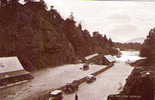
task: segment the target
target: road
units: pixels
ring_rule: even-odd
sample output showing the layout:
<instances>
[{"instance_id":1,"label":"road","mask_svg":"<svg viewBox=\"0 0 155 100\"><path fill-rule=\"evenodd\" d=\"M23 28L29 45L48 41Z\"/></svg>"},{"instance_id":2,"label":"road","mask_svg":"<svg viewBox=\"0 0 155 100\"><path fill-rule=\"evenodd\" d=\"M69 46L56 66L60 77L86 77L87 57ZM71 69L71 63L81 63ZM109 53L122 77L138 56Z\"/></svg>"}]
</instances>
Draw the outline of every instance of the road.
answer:
<instances>
[{"instance_id":1,"label":"road","mask_svg":"<svg viewBox=\"0 0 155 100\"><path fill-rule=\"evenodd\" d=\"M85 83L81 85L78 92L77 92L79 100L107 100L107 96L110 94L116 94L120 92L125 84L127 78L134 68L129 65L125 63L128 61L134 61L142 58L138 57L139 53L138 51L121 51L122 55L121 58L117 58L116 57L117 61L113 67L104 72L97 76L97 80L93 83L89 84ZM75 93L71 95L64 95L64 100L74 100Z\"/></svg>"},{"instance_id":2,"label":"road","mask_svg":"<svg viewBox=\"0 0 155 100\"><path fill-rule=\"evenodd\" d=\"M116 63L113 67L109 69L105 72L101 74L98 77L97 75L97 80L93 83L89 84L85 83L81 85L78 92L77 92L79 99L80 100L107 100L107 96L110 94L115 94L117 93L122 89L126 79L132 70L133 68L130 66L122 62L118 63ZM70 95L66 95L64 96L64 100L74 100L74 94Z\"/></svg>"},{"instance_id":3,"label":"road","mask_svg":"<svg viewBox=\"0 0 155 100\"><path fill-rule=\"evenodd\" d=\"M87 75L101 69L105 67L106 66L92 65L91 65L89 70L88 71L84 71L80 70L80 67L82 67L82 64L69 64L71 65L66 65L55 68L51 68L45 69L35 73L32 73L34 77L34 79L27 83L4 89L1 89L0 92L0 100L32 100L31 97L36 97L41 93L44 91L54 88L57 88L62 86L69 82L71 82L74 80L76 80L86 76ZM133 69L132 67L125 63L128 59L131 60L135 59L135 56L136 58L138 54L133 52L122 52L122 57L118 59L117 63L111 68L97 76L97 81L89 85L85 83L81 84L78 92L79 98L79 100L106 100L106 99L109 94L118 93L125 83L125 80ZM74 100L74 94L70 95L66 95L64 96L64 100ZM129 58L125 60L124 61L125 58Z\"/></svg>"},{"instance_id":4,"label":"road","mask_svg":"<svg viewBox=\"0 0 155 100\"><path fill-rule=\"evenodd\" d=\"M0 89L0 100L31 100L31 98L36 97L41 93L47 90L57 88L62 86L65 85L65 84L84 77L91 73L95 72L107 66L95 65L90 65L90 69L86 71L81 70L80 67L84 66L82 65L84 64L67 64L69 65L65 65L54 68L48 68L31 74L35 77L30 82L23 84L7 88L3 89Z\"/></svg>"}]
</instances>

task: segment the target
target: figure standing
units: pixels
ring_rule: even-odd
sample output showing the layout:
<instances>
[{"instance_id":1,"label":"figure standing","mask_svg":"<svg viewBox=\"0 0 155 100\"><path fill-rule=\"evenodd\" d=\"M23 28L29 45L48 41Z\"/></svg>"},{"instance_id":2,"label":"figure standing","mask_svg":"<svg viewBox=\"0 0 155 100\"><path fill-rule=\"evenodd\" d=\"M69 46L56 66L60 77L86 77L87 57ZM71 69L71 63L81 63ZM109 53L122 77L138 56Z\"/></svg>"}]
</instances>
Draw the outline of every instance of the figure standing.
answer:
<instances>
[{"instance_id":1,"label":"figure standing","mask_svg":"<svg viewBox=\"0 0 155 100\"><path fill-rule=\"evenodd\" d=\"M78 100L78 96L76 92L75 96L75 100Z\"/></svg>"}]
</instances>

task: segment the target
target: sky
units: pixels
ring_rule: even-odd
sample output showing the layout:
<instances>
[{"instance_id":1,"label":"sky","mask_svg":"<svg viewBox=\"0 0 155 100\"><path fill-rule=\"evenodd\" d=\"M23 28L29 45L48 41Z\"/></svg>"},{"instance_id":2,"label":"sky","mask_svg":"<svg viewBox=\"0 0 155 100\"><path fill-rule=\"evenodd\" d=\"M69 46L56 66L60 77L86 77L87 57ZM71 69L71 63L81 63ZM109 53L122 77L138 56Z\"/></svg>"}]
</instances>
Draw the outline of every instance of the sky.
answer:
<instances>
[{"instance_id":1,"label":"sky","mask_svg":"<svg viewBox=\"0 0 155 100\"><path fill-rule=\"evenodd\" d=\"M78 23L82 23L84 29L88 29L91 33L91 35L93 31L98 31L102 34L104 35L105 34L109 37L111 37L113 41L124 42L137 38L145 37L149 34L148 33L151 28L155 27L155 2L143 2L139 0L137 1L131 0L133 1L106 1L98 0L100 1L86 0L45 0L48 6L53 5L54 5L55 9L57 9L64 18L68 17L71 13L72 11L74 16Z\"/></svg>"}]
</instances>

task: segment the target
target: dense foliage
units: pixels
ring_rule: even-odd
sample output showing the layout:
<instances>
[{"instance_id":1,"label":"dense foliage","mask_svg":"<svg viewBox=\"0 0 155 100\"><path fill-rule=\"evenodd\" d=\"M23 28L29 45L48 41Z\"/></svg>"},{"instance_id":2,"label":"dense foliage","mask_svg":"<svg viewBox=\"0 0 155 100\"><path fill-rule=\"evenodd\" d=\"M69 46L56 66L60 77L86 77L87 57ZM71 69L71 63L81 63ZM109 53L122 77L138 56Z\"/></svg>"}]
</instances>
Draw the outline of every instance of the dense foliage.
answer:
<instances>
[{"instance_id":1,"label":"dense foliage","mask_svg":"<svg viewBox=\"0 0 155 100\"><path fill-rule=\"evenodd\" d=\"M46 5L43 0L39 2L35 2L34 0L25 0L26 3L23 5L17 2L19 0L9 0L7 3L6 0L1 0L0 7L0 56L18 56L23 64L27 70L30 70L44 68L48 66L54 66L69 63L75 63L80 58L94 53L111 54L116 54L117 52L115 48L113 47L113 43L111 39L107 39L105 35L104 37L99 33L95 31L92 37L87 29L83 29L81 24L76 25L78 24L74 19L73 13L68 19L63 19L59 13L52 6L50 11L46 11Z\"/></svg>"},{"instance_id":2,"label":"dense foliage","mask_svg":"<svg viewBox=\"0 0 155 100\"><path fill-rule=\"evenodd\" d=\"M147 37L142 46L141 53L140 51L140 56L148 58L147 59L147 63L151 64L155 64L155 28L153 29L151 29L148 36Z\"/></svg>"}]
</instances>

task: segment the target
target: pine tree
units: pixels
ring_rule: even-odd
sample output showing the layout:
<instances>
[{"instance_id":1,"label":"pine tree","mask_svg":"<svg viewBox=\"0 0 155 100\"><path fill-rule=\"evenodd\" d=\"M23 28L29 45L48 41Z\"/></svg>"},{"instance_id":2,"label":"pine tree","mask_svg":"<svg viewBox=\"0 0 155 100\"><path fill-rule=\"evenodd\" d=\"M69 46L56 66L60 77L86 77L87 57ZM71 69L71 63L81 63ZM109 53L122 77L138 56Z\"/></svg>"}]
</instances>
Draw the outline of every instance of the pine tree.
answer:
<instances>
[{"instance_id":1,"label":"pine tree","mask_svg":"<svg viewBox=\"0 0 155 100\"><path fill-rule=\"evenodd\" d=\"M72 11L71 14L69 18L70 20L74 20L74 16Z\"/></svg>"},{"instance_id":2,"label":"pine tree","mask_svg":"<svg viewBox=\"0 0 155 100\"><path fill-rule=\"evenodd\" d=\"M18 1L20 0L10 0L9 3L11 4L12 8L16 9L17 7Z\"/></svg>"},{"instance_id":3,"label":"pine tree","mask_svg":"<svg viewBox=\"0 0 155 100\"><path fill-rule=\"evenodd\" d=\"M108 43L109 41L109 46L113 47L113 43L111 38L109 38Z\"/></svg>"},{"instance_id":4,"label":"pine tree","mask_svg":"<svg viewBox=\"0 0 155 100\"><path fill-rule=\"evenodd\" d=\"M74 19L73 13L70 14L72 15L68 16L70 17L66 19L65 22L65 26L67 26L69 28L75 28L75 25L76 21Z\"/></svg>"},{"instance_id":5,"label":"pine tree","mask_svg":"<svg viewBox=\"0 0 155 100\"><path fill-rule=\"evenodd\" d=\"M148 36L147 35L147 39L144 41L140 54L140 56L145 57L149 60L150 63L155 64L155 28L153 29L151 29Z\"/></svg>"},{"instance_id":6,"label":"pine tree","mask_svg":"<svg viewBox=\"0 0 155 100\"><path fill-rule=\"evenodd\" d=\"M82 29L81 21L78 25L78 27L81 31Z\"/></svg>"},{"instance_id":7,"label":"pine tree","mask_svg":"<svg viewBox=\"0 0 155 100\"><path fill-rule=\"evenodd\" d=\"M104 35L104 41L107 42L108 40L106 35Z\"/></svg>"},{"instance_id":8,"label":"pine tree","mask_svg":"<svg viewBox=\"0 0 155 100\"><path fill-rule=\"evenodd\" d=\"M39 4L40 2L40 8L42 9L46 9L47 7L46 2L45 4L44 0L40 0Z\"/></svg>"},{"instance_id":9,"label":"pine tree","mask_svg":"<svg viewBox=\"0 0 155 100\"><path fill-rule=\"evenodd\" d=\"M8 3L7 0L0 0L0 7L6 7Z\"/></svg>"}]
</instances>

